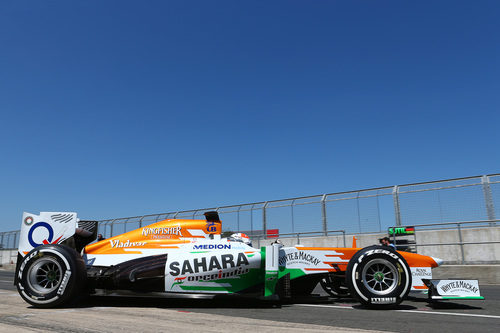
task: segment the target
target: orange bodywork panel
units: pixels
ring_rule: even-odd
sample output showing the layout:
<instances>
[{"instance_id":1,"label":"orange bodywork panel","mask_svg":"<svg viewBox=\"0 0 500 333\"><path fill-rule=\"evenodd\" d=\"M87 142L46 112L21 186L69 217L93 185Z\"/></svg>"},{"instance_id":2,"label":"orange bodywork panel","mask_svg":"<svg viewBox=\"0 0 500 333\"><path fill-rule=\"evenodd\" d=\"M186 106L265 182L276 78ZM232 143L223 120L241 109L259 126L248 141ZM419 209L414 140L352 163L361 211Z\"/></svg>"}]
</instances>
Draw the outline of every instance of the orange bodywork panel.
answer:
<instances>
[{"instance_id":1,"label":"orange bodywork panel","mask_svg":"<svg viewBox=\"0 0 500 333\"><path fill-rule=\"evenodd\" d=\"M85 247L85 253L92 254L127 254L142 253L138 251L132 249L161 249L178 248L178 246L185 243L189 243L197 239L208 239L212 235L221 233L221 222L209 222L202 220L168 219L134 230L89 245Z\"/></svg>"},{"instance_id":2,"label":"orange bodywork panel","mask_svg":"<svg viewBox=\"0 0 500 333\"><path fill-rule=\"evenodd\" d=\"M397 252L402 255L410 267L429 267L434 268L439 266L432 257L419 254L401 251ZM319 251L326 251L330 250L342 253L344 255L324 255L327 257L339 257L342 259L350 260L361 248L338 248L316 247L298 247L302 250ZM345 271L347 268L347 263L336 263L341 271Z\"/></svg>"}]
</instances>

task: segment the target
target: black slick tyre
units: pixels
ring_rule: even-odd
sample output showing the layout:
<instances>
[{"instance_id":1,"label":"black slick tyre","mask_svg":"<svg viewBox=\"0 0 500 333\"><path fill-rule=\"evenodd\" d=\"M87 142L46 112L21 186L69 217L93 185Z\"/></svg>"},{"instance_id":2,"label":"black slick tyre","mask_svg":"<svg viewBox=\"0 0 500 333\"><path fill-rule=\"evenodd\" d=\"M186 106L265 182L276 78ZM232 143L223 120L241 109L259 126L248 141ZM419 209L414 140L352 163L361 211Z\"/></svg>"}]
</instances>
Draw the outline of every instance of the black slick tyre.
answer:
<instances>
[{"instance_id":1,"label":"black slick tyre","mask_svg":"<svg viewBox=\"0 0 500 333\"><path fill-rule=\"evenodd\" d=\"M19 293L24 300L35 307L44 308L58 307L69 303L77 298L85 290L86 278L86 270L84 262L80 255L74 249L61 245L43 245L32 250L24 257L17 273L17 288Z\"/></svg>"},{"instance_id":2,"label":"black slick tyre","mask_svg":"<svg viewBox=\"0 0 500 333\"><path fill-rule=\"evenodd\" d=\"M412 280L411 272L409 266L401 255L390 247L374 246L370 246L359 251L350 259L346 272L346 282L351 294L364 306L376 309L384 309L393 308L403 301L411 290Z\"/></svg>"}]
</instances>

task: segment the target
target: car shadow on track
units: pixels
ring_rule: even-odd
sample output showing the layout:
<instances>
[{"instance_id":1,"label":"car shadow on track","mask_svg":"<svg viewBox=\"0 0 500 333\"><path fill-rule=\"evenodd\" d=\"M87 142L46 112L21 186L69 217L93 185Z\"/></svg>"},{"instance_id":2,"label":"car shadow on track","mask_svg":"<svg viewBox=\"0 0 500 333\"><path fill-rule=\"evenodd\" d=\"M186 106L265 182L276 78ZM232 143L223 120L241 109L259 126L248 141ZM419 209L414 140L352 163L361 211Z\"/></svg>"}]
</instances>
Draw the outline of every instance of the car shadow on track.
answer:
<instances>
[{"instance_id":1,"label":"car shadow on track","mask_svg":"<svg viewBox=\"0 0 500 333\"><path fill-rule=\"evenodd\" d=\"M466 309L473 310L478 310L483 309L482 307L474 306L468 304L458 303L453 302L445 300L429 300L426 296L425 298L413 297L409 296L408 299L409 301L421 303L426 303L426 306L433 309L448 309L452 310L453 309L462 310Z\"/></svg>"},{"instance_id":2,"label":"car shadow on track","mask_svg":"<svg viewBox=\"0 0 500 333\"><path fill-rule=\"evenodd\" d=\"M481 307L473 306L466 304L461 304L450 302L440 301L442 302L429 302L428 307L432 308L433 309L466 309L471 310L469 309L477 310L484 309Z\"/></svg>"},{"instance_id":3,"label":"car shadow on track","mask_svg":"<svg viewBox=\"0 0 500 333\"><path fill-rule=\"evenodd\" d=\"M196 299L162 298L136 297L114 296L93 296L73 306L77 308L106 307L121 307L164 308L249 308L267 308L280 307L280 304L273 302L248 299L240 299L236 298L232 299Z\"/></svg>"},{"instance_id":4,"label":"car shadow on track","mask_svg":"<svg viewBox=\"0 0 500 333\"><path fill-rule=\"evenodd\" d=\"M284 308L292 306L295 304L316 304L351 307L357 310L375 310L360 305L358 301L348 298L337 299L333 298L315 298L317 297L293 299L293 301L283 302L264 301L252 298L247 298L235 296L210 299L176 298L131 297L123 296L92 296L72 306L67 306L64 308L82 308L105 307L135 307L148 308L183 309L224 308L231 309L238 308L247 309L270 308ZM413 305L401 304L394 308L394 310L413 310L418 308Z\"/></svg>"}]
</instances>

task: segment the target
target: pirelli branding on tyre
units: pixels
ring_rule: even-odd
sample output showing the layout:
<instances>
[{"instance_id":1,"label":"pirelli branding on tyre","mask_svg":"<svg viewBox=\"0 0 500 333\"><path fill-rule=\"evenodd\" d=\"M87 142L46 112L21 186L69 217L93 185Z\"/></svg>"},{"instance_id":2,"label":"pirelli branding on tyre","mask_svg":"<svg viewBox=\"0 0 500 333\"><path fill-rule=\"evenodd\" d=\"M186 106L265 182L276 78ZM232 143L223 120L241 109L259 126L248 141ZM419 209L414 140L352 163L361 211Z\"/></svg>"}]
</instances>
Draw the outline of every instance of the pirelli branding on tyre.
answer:
<instances>
[{"instance_id":1,"label":"pirelli branding on tyre","mask_svg":"<svg viewBox=\"0 0 500 333\"><path fill-rule=\"evenodd\" d=\"M389 248L378 246L371 246L358 251L349 262L346 273L346 280L350 293L364 305L373 308L390 308L399 304L408 294L411 288L411 272L409 266L401 255L395 251Z\"/></svg>"},{"instance_id":2,"label":"pirelli branding on tyre","mask_svg":"<svg viewBox=\"0 0 500 333\"><path fill-rule=\"evenodd\" d=\"M23 299L29 303L38 307L52 307L64 304L66 302L77 297L84 285L86 275L85 266L81 257L75 250L61 245L54 245L50 244L38 247L26 255L18 271L17 287L19 292Z\"/></svg>"}]
</instances>

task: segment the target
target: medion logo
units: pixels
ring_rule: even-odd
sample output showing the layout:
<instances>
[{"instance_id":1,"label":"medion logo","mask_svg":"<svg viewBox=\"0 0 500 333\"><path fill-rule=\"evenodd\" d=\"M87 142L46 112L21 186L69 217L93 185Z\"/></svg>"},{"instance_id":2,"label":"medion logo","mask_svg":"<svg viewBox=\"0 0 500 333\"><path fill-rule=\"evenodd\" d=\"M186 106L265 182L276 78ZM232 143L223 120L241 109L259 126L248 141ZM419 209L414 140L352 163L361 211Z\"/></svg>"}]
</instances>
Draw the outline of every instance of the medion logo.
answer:
<instances>
[{"instance_id":1,"label":"medion logo","mask_svg":"<svg viewBox=\"0 0 500 333\"><path fill-rule=\"evenodd\" d=\"M193 249L231 249L231 245L229 244L201 244L199 245L195 245L194 244Z\"/></svg>"}]
</instances>

